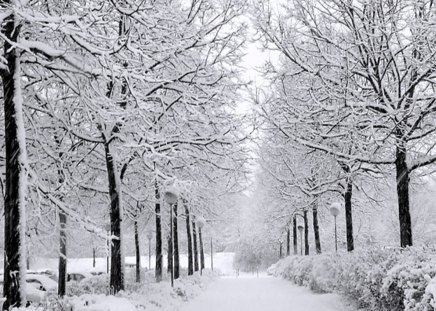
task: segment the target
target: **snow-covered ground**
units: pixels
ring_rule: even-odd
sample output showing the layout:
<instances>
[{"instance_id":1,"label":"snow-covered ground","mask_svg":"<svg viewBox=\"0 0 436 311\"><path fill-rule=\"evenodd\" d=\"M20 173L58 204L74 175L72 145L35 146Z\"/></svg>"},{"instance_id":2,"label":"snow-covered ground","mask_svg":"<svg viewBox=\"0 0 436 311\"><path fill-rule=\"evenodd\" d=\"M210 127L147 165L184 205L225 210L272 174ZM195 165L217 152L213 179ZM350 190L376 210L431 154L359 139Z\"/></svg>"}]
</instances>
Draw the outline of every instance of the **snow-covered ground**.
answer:
<instances>
[{"instance_id":1,"label":"snow-covered ground","mask_svg":"<svg viewBox=\"0 0 436 311\"><path fill-rule=\"evenodd\" d=\"M67 268L69 272L83 272L100 271L105 272L107 268L107 258L96 258L96 267L93 268L93 258L69 258ZM214 269L219 270L224 275L234 275L233 263L234 253L214 253L213 260ZM32 270L50 269L57 271L58 263L58 258L47 258L37 257L31 259L30 268ZM188 264L187 254L180 254L180 263L182 268L187 268ZM135 256L126 256L125 261L126 265L135 265ZM148 268L148 256L141 256L141 266L144 268ZM210 256L209 254L205 254L205 268L209 269L211 265ZM154 256L151 256L151 269L154 269L155 263ZM163 262L165 267L167 261L166 256L164 254Z\"/></svg>"},{"instance_id":2,"label":"snow-covered ground","mask_svg":"<svg viewBox=\"0 0 436 311\"><path fill-rule=\"evenodd\" d=\"M204 293L185 305L181 307L180 311L220 311L224 310L253 311L330 311L351 311L355 309L343 303L339 296L332 294L316 294L305 288L294 285L289 282L284 280L263 275L258 277L247 275L239 278L231 277L223 277L211 284Z\"/></svg>"}]
</instances>

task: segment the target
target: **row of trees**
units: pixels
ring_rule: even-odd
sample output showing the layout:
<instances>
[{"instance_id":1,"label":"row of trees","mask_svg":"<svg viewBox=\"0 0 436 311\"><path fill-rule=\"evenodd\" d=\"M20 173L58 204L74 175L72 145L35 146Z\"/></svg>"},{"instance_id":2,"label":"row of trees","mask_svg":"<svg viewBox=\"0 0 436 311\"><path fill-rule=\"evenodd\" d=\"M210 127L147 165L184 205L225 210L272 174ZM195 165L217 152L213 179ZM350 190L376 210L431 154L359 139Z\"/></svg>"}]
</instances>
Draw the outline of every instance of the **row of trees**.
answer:
<instances>
[{"instance_id":1,"label":"row of trees","mask_svg":"<svg viewBox=\"0 0 436 311\"><path fill-rule=\"evenodd\" d=\"M354 250L353 205L365 202L368 210L371 205L385 204L376 197L390 186L391 179L395 183L400 234L400 247L413 245L410 193L412 176L417 182L421 176L432 173L433 164L436 160L434 149L435 135L435 79L434 32L435 10L433 1L381 0L320 0L314 1L295 0L276 5L259 1L253 13L259 37L266 47L279 55L278 62L272 62L265 67L265 74L273 91L257 101L258 110L263 120L262 142L259 148L262 170L271 177L261 179L270 181L271 195L277 198L277 219L282 219L281 226L282 232L292 221L292 214L312 212L316 251L322 251L317 236L317 210L319 205L327 206L340 199L344 204L348 252ZM293 208L284 210L282 206L291 204Z\"/></svg>"},{"instance_id":2,"label":"row of trees","mask_svg":"<svg viewBox=\"0 0 436 311\"><path fill-rule=\"evenodd\" d=\"M157 280L161 272L162 236L162 194L170 184L177 183L181 190L186 215L202 215L214 219L218 201L228 192L243 189L247 153L244 147L244 120L234 112L237 96L238 66L244 41L245 26L238 21L245 4L236 0L217 2L210 0L193 0L188 4L175 1L93 1L79 2L61 1L27 2L4 0L0 3L1 43L4 48L0 63L3 91L4 111L3 115L5 144L2 148L2 166L5 170L4 186L5 232L4 308L23 305L25 301L26 238L34 239L56 227L60 232L59 295L65 295L65 284L68 232L77 226L105 239L104 224L110 223L111 249L110 289L115 293L124 288L123 260L123 232L125 216L137 221L147 212L155 216Z\"/></svg>"}]
</instances>

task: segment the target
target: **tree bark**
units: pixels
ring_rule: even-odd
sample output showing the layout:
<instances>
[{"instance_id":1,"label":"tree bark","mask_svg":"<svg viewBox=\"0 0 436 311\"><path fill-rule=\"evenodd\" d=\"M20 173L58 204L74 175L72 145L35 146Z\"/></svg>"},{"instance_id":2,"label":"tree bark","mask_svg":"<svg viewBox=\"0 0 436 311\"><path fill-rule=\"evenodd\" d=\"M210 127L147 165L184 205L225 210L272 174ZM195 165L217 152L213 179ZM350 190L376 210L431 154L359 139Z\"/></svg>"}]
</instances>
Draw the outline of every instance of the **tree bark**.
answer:
<instances>
[{"instance_id":1,"label":"tree bark","mask_svg":"<svg viewBox=\"0 0 436 311\"><path fill-rule=\"evenodd\" d=\"M347 251L350 252L354 250L353 224L352 215L352 193L353 189L352 180L350 177L347 180L346 190L344 198L345 198L345 209L346 227L347 247Z\"/></svg>"},{"instance_id":2,"label":"tree bark","mask_svg":"<svg viewBox=\"0 0 436 311\"><path fill-rule=\"evenodd\" d=\"M105 151L107 168L109 185L109 195L111 202L110 218L111 222L111 234L112 238L111 243L111 256L110 279L110 290L113 295L124 289L124 271L122 255L122 238L121 233L122 213L121 190L117 174L115 162L110 150L110 144L105 137Z\"/></svg>"},{"instance_id":3,"label":"tree bark","mask_svg":"<svg viewBox=\"0 0 436 311\"><path fill-rule=\"evenodd\" d=\"M64 297L66 293L67 269L67 216L64 211L60 210L58 211L59 219L59 238L60 242L59 247L59 252L58 275L58 293L59 297ZM58 164L58 177L59 185L63 184L65 180L62 165ZM54 139L59 149L61 146L61 141L57 135L55 135ZM59 152L59 158L61 159L63 155L63 152ZM64 199L63 195L60 195L60 201L63 201Z\"/></svg>"},{"instance_id":4,"label":"tree bark","mask_svg":"<svg viewBox=\"0 0 436 311\"><path fill-rule=\"evenodd\" d=\"M22 105L20 79L21 78L19 52L12 44L16 43L20 32L20 25L16 22L11 7L15 3L11 0L0 0L0 7L11 9L11 14L4 18L1 29L4 36L8 38L4 43L4 52L3 56L7 62L7 69L1 71L3 86L5 133L5 154L6 170L4 208L5 221L4 242L5 248L3 296L7 299L3 306L4 310L14 307L24 306L26 302L25 291L25 270L26 266L25 239L25 203L27 175L25 169L27 159L26 152L24 121L22 115Z\"/></svg>"},{"instance_id":5,"label":"tree bark","mask_svg":"<svg viewBox=\"0 0 436 311\"><path fill-rule=\"evenodd\" d=\"M67 216L63 211L59 211L60 235L60 252L58 270L58 294L60 297L64 297L66 293L67 259Z\"/></svg>"},{"instance_id":6,"label":"tree bark","mask_svg":"<svg viewBox=\"0 0 436 311\"><path fill-rule=\"evenodd\" d=\"M408 167L407 168L406 149L405 142L401 141L403 134L401 130L397 130L397 137L396 158L395 162L396 170L397 190L398 200L399 213L400 231L400 243L401 247L412 246L413 243L412 238L412 228L410 212L409 193L409 179L410 179Z\"/></svg>"},{"instance_id":7,"label":"tree bark","mask_svg":"<svg viewBox=\"0 0 436 311\"><path fill-rule=\"evenodd\" d=\"M188 249L188 275L193 275L193 257L192 242L191 227L191 223L189 209L186 202L185 203L186 224L187 239Z\"/></svg>"},{"instance_id":8,"label":"tree bark","mask_svg":"<svg viewBox=\"0 0 436 311\"><path fill-rule=\"evenodd\" d=\"M134 227L135 245L136 265L136 282L140 283L141 275L140 270L141 264L140 249L139 236L138 227L138 223L136 219L134 222Z\"/></svg>"},{"instance_id":9,"label":"tree bark","mask_svg":"<svg viewBox=\"0 0 436 311\"><path fill-rule=\"evenodd\" d=\"M296 215L294 215L293 218L293 241L294 255L297 255L298 253L298 243L297 228L297 224Z\"/></svg>"},{"instance_id":10,"label":"tree bark","mask_svg":"<svg viewBox=\"0 0 436 311\"><path fill-rule=\"evenodd\" d=\"M170 274L173 267L173 247L171 239L171 237L170 233L168 233L167 240L167 273Z\"/></svg>"},{"instance_id":11,"label":"tree bark","mask_svg":"<svg viewBox=\"0 0 436 311\"><path fill-rule=\"evenodd\" d=\"M280 240L279 245L279 257L280 259L283 258L283 244Z\"/></svg>"},{"instance_id":12,"label":"tree bark","mask_svg":"<svg viewBox=\"0 0 436 311\"><path fill-rule=\"evenodd\" d=\"M174 218L173 216L173 233L174 261L174 279L178 279L180 275L180 257L179 253L178 236L178 207L177 203L173 205Z\"/></svg>"},{"instance_id":13,"label":"tree bark","mask_svg":"<svg viewBox=\"0 0 436 311\"><path fill-rule=\"evenodd\" d=\"M162 279L163 268L162 247L162 233L161 220L160 199L160 195L158 185L156 180L155 187L155 197L156 201L155 206L156 233L156 242L155 249L156 247L155 254L156 258L155 267L155 276L156 282L160 282Z\"/></svg>"},{"instance_id":14,"label":"tree bark","mask_svg":"<svg viewBox=\"0 0 436 311\"><path fill-rule=\"evenodd\" d=\"M95 268L96 264L96 249L97 248L93 247L93 268Z\"/></svg>"},{"instance_id":15,"label":"tree bark","mask_svg":"<svg viewBox=\"0 0 436 311\"><path fill-rule=\"evenodd\" d=\"M287 242L286 255L289 256L290 254L290 229L288 226L287 231Z\"/></svg>"},{"instance_id":16,"label":"tree bark","mask_svg":"<svg viewBox=\"0 0 436 311\"><path fill-rule=\"evenodd\" d=\"M194 254L194 271L199 271L199 260L198 256L197 239L196 226L194 221L192 221L193 240Z\"/></svg>"},{"instance_id":17,"label":"tree bark","mask_svg":"<svg viewBox=\"0 0 436 311\"><path fill-rule=\"evenodd\" d=\"M318 213L316 203L313 204L315 204L313 207L313 222L315 241L316 253L319 254L321 254L321 246L319 229L318 218Z\"/></svg>"},{"instance_id":18,"label":"tree bark","mask_svg":"<svg viewBox=\"0 0 436 311\"><path fill-rule=\"evenodd\" d=\"M306 210L303 211L304 225L304 232L305 250L305 255L309 255L309 244L308 223L308 216L307 218L308 211Z\"/></svg>"},{"instance_id":19,"label":"tree bark","mask_svg":"<svg viewBox=\"0 0 436 311\"><path fill-rule=\"evenodd\" d=\"M200 257L200 268L202 271L205 267L204 256L204 251L202 235L202 230L200 227L198 231L199 235L199 239Z\"/></svg>"}]
</instances>

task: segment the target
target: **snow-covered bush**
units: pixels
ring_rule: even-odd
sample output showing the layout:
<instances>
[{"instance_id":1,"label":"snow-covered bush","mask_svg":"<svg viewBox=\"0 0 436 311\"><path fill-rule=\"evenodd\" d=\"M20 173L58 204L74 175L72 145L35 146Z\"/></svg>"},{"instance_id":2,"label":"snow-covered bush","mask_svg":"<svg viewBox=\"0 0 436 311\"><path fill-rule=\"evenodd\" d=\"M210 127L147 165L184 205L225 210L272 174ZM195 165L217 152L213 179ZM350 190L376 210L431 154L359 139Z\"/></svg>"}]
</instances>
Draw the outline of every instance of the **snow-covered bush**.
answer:
<instances>
[{"instance_id":1,"label":"snow-covered bush","mask_svg":"<svg viewBox=\"0 0 436 311\"><path fill-rule=\"evenodd\" d=\"M73 281L68 282L67 289L67 296L77 296L85 294L109 294L109 275L105 274L101 274L103 275L92 276L85 278L79 282Z\"/></svg>"},{"instance_id":2,"label":"snow-covered bush","mask_svg":"<svg viewBox=\"0 0 436 311\"><path fill-rule=\"evenodd\" d=\"M201 293L208 284L218 276L218 273L205 269L201 277L199 271L190 277L185 275L174 281L174 287L171 287L170 283L165 275L165 280L159 283L155 283L153 270L141 275L142 279L142 283L131 282L130 279L126 280L126 290L120 292L115 296L108 295L108 275L103 275L90 277L78 282L68 282L69 294L77 293L77 295L67 296L60 300L57 295L51 296L43 303L39 306L31 306L27 308L14 309L14 311L97 311L127 310L170 311L177 310L182 302L190 300Z\"/></svg>"},{"instance_id":3,"label":"snow-covered bush","mask_svg":"<svg viewBox=\"0 0 436 311\"><path fill-rule=\"evenodd\" d=\"M326 254L311 256L290 256L283 259L269 268L268 273L288 279L299 285L310 287L313 291L326 293L335 292L342 294L357 303L359 307L366 308L370 310L434 310L436 303L436 252L432 249L413 247L404 250L392 248L361 250L352 253Z\"/></svg>"}]
</instances>

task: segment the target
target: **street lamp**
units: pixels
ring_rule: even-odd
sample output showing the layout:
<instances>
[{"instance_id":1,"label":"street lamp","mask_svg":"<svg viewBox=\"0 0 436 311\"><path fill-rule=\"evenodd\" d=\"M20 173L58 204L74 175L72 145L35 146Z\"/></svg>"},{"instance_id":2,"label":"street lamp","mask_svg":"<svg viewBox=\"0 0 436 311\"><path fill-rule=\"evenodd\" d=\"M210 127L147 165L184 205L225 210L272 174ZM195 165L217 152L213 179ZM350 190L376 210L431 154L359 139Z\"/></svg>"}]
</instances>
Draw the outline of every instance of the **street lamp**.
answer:
<instances>
[{"instance_id":1,"label":"street lamp","mask_svg":"<svg viewBox=\"0 0 436 311\"><path fill-rule=\"evenodd\" d=\"M179 191L174 185L170 185L172 186L167 187L164 193L164 199L170 206L170 235L169 256L172 258L169 258L171 278L171 285L173 288L174 284L174 276L173 255L173 204L176 204L178 200L179 195Z\"/></svg>"},{"instance_id":2,"label":"street lamp","mask_svg":"<svg viewBox=\"0 0 436 311\"><path fill-rule=\"evenodd\" d=\"M107 274L109 274L109 264L110 246L110 237L111 225L112 224L108 223L106 225L105 223L105 228L107 235Z\"/></svg>"},{"instance_id":3,"label":"street lamp","mask_svg":"<svg viewBox=\"0 0 436 311\"><path fill-rule=\"evenodd\" d=\"M331 204L330 211L331 215L334 216L334 220L335 226L334 230L335 234L335 246L336 254L338 249L337 244L337 223L336 219L340 212L340 210L341 204L337 202Z\"/></svg>"},{"instance_id":4,"label":"street lamp","mask_svg":"<svg viewBox=\"0 0 436 311\"><path fill-rule=\"evenodd\" d=\"M210 243L210 252L211 256L210 254L211 269L212 273L214 271L213 262L213 241L211 236Z\"/></svg>"},{"instance_id":5,"label":"street lamp","mask_svg":"<svg viewBox=\"0 0 436 311\"><path fill-rule=\"evenodd\" d=\"M204 227L205 223L206 222L204 218L200 216L201 217L197 217L196 223L199 230L199 234L200 252L200 273L202 276L202 271L204 268L204 253L202 237L202 228Z\"/></svg>"},{"instance_id":6,"label":"street lamp","mask_svg":"<svg viewBox=\"0 0 436 311\"><path fill-rule=\"evenodd\" d=\"M304 226L300 224L299 223L298 227L297 227L300 233L300 241L301 255L303 255L303 245L302 236L302 232L304 228Z\"/></svg>"},{"instance_id":7,"label":"street lamp","mask_svg":"<svg viewBox=\"0 0 436 311\"><path fill-rule=\"evenodd\" d=\"M147 232L147 238L149 242L149 249L148 253L149 257L148 262L148 269L151 270L151 240L153 237L153 232L150 228Z\"/></svg>"}]
</instances>

